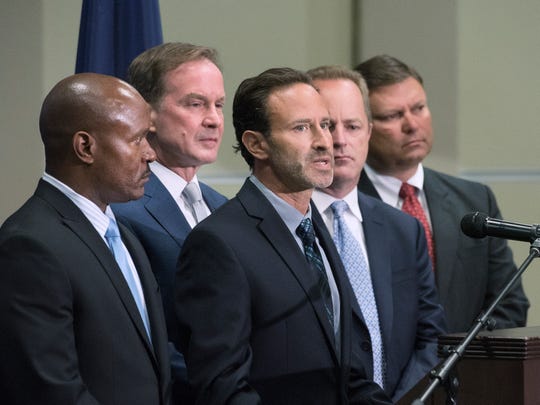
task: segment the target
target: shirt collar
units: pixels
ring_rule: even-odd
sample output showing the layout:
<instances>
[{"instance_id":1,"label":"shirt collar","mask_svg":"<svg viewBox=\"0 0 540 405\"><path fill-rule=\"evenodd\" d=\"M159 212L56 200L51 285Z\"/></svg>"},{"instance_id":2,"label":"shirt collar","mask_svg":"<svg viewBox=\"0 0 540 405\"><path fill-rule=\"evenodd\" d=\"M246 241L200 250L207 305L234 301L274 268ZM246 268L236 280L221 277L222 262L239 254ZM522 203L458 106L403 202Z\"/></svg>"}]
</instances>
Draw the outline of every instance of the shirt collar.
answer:
<instances>
[{"instance_id":1,"label":"shirt collar","mask_svg":"<svg viewBox=\"0 0 540 405\"><path fill-rule=\"evenodd\" d=\"M320 189L316 189L313 194L312 198L315 204L320 212L326 212L331 209L331 204L337 200L341 200L345 201L348 205L349 209L356 218L361 222L363 221L362 213L359 207L358 200L358 192L355 186L343 199L339 199L326 193Z\"/></svg>"},{"instance_id":2,"label":"shirt collar","mask_svg":"<svg viewBox=\"0 0 540 405\"><path fill-rule=\"evenodd\" d=\"M49 174L45 172L41 178L56 188L72 201L82 212L102 237L104 237L106 231L109 225L110 218L115 218L110 206L106 207L105 213L92 201L80 194L76 192L69 186Z\"/></svg>"},{"instance_id":3,"label":"shirt collar","mask_svg":"<svg viewBox=\"0 0 540 405\"><path fill-rule=\"evenodd\" d=\"M402 181L394 177L380 174L368 165L364 164L364 169L383 201L393 206L398 206L399 196L399 192L401 187ZM415 174L406 182L423 191L424 175L423 165L420 163Z\"/></svg>"},{"instance_id":4,"label":"shirt collar","mask_svg":"<svg viewBox=\"0 0 540 405\"><path fill-rule=\"evenodd\" d=\"M295 235L297 227L304 218L311 218L311 208L309 207L305 216L300 213L297 209L292 206L268 188L258 179L254 175L250 175L249 180L262 192L272 205L293 235Z\"/></svg>"},{"instance_id":5,"label":"shirt collar","mask_svg":"<svg viewBox=\"0 0 540 405\"><path fill-rule=\"evenodd\" d=\"M177 197L181 195L187 183L185 179L162 164L156 161L149 163L151 171L155 174L171 195ZM198 179L196 174L191 181L198 184Z\"/></svg>"}]
</instances>

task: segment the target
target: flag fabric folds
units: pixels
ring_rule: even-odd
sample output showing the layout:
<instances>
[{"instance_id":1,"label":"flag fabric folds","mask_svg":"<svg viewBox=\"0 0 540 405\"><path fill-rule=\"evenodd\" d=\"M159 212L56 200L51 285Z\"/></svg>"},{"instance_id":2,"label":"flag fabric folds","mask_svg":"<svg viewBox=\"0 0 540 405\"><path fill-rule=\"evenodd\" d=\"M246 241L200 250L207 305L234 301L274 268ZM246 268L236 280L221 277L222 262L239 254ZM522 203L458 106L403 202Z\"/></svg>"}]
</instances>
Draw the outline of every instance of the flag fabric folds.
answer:
<instances>
[{"instance_id":1,"label":"flag fabric folds","mask_svg":"<svg viewBox=\"0 0 540 405\"><path fill-rule=\"evenodd\" d=\"M163 42L162 30L158 0L83 0L75 73L88 72L102 73L125 79L128 67L133 58L145 50Z\"/></svg>"}]
</instances>

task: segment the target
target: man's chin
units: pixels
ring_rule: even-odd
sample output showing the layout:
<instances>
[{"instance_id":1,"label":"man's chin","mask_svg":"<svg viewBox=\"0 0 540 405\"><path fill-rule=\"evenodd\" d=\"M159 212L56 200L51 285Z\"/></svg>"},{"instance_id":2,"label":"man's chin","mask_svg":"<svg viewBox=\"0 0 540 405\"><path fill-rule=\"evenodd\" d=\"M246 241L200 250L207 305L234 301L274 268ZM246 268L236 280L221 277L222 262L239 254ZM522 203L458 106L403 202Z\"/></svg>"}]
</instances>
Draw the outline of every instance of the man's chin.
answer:
<instances>
[{"instance_id":1,"label":"man's chin","mask_svg":"<svg viewBox=\"0 0 540 405\"><path fill-rule=\"evenodd\" d=\"M317 188L321 188L322 189L328 187L332 184L333 178L333 170L330 174L326 174L318 176L314 181L313 187Z\"/></svg>"},{"instance_id":2,"label":"man's chin","mask_svg":"<svg viewBox=\"0 0 540 405\"><path fill-rule=\"evenodd\" d=\"M142 188L142 189L133 195L130 199L131 200L137 200L143 197L144 193L144 188Z\"/></svg>"}]
</instances>

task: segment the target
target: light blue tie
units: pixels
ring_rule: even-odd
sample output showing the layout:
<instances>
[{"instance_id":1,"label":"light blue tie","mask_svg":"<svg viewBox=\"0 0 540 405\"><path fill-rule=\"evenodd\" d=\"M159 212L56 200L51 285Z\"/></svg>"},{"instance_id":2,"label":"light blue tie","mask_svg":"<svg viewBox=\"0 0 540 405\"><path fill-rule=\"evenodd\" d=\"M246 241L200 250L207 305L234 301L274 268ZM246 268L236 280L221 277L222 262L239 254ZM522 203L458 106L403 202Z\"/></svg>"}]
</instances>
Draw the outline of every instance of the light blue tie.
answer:
<instances>
[{"instance_id":1,"label":"light blue tie","mask_svg":"<svg viewBox=\"0 0 540 405\"><path fill-rule=\"evenodd\" d=\"M114 219L110 218L110 222L105 234L105 237L116 261L119 266L126 281L130 289L142 319L149 338L151 338L149 325L149 321L145 307L139 294L137 289L137 285L129 264L128 258L126 255L117 224Z\"/></svg>"},{"instance_id":2,"label":"light blue tie","mask_svg":"<svg viewBox=\"0 0 540 405\"><path fill-rule=\"evenodd\" d=\"M374 376L374 381L378 383L381 387L384 387L384 352L380 330L378 313L372 283L371 276L361 247L358 241L351 232L347 226L343 217L344 212L349 208L345 201L339 200L334 202L331 206L334 216L333 227L334 225L334 241L346 270L351 284L365 320L370 334L372 345Z\"/></svg>"}]
</instances>

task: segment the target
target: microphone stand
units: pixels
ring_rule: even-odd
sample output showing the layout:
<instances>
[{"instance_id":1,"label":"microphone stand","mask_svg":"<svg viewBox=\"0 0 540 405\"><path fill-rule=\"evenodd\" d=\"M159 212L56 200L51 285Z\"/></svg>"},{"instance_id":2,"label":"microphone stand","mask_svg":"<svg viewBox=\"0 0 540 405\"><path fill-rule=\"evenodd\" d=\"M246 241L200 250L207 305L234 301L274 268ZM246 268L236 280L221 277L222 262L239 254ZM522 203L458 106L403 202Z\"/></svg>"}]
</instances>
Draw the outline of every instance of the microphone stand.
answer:
<instances>
[{"instance_id":1,"label":"microphone stand","mask_svg":"<svg viewBox=\"0 0 540 405\"><path fill-rule=\"evenodd\" d=\"M431 382L420 398L415 399L411 405L424 405L426 400L428 399L438 385L442 384L446 391L447 397L446 404L457 404L455 397L458 385L457 377L454 377L449 380L449 376L454 367L461 358L468 346L480 331L483 328L490 323L489 318L496 306L507 293L533 260L540 256L540 237L531 242L530 253L518 270L508 282L487 310L479 316L467 334L457 347L452 348L448 351L449 355L442 364L430 372L430 376Z\"/></svg>"}]
</instances>

